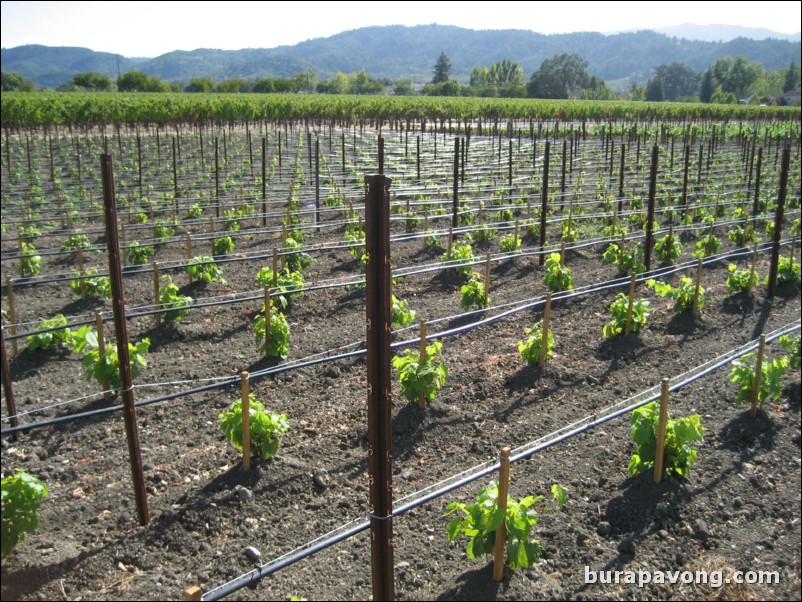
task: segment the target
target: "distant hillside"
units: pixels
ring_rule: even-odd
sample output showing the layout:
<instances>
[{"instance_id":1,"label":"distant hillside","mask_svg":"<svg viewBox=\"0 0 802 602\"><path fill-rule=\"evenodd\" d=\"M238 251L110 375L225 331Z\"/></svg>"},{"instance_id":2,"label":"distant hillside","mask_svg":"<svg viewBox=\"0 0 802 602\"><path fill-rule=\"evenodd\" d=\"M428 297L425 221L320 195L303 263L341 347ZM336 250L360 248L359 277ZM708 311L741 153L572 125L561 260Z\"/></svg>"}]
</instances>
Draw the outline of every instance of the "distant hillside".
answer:
<instances>
[{"instance_id":1,"label":"distant hillside","mask_svg":"<svg viewBox=\"0 0 802 602\"><path fill-rule=\"evenodd\" d=\"M799 42L801 36L800 32L793 34L784 34L763 28L757 28L727 25L697 25L688 23L679 25L654 29L659 33L663 33L672 37L683 38L691 40L712 41L730 41L740 37L756 40L773 39L795 42Z\"/></svg>"},{"instance_id":2,"label":"distant hillside","mask_svg":"<svg viewBox=\"0 0 802 602\"><path fill-rule=\"evenodd\" d=\"M63 83L70 80L75 73L94 71L116 78L118 73L139 68L145 59L132 59L105 52L97 52L86 48L72 47L51 47L40 45L27 45L9 49L2 49L1 60L3 70L20 73L39 88L46 87L54 88Z\"/></svg>"},{"instance_id":3,"label":"distant hillside","mask_svg":"<svg viewBox=\"0 0 802 602\"><path fill-rule=\"evenodd\" d=\"M367 27L287 46L268 49L175 51L152 59L132 59L119 57L119 71L137 69L166 80L186 82L195 77L210 77L218 81L231 78L287 77L302 71L313 71L325 79L337 72L351 73L364 69L373 77L390 79L411 78L420 83L430 81L434 64L441 51L448 55L452 64L452 77L466 81L473 67L509 59L519 62L528 78L545 59L563 53L578 54L589 63L589 72L606 80L647 81L657 65L681 62L700 72L720 57L743 54L750 62L758 62L772 70L787 67L792 61L801 62L801 43L773 39L757 40L740 37L728 42L716 42L680 39L651 31L642 31L604 35L600 33L580 33L545 35L523 30L470 30L452 26L424 25L415 27L397 26ZM118 55L79 48L54 48L34 45L2 50L2 70L20 73L39 87L57 87L79 72L96 71L116 78L118 71Z\"/></svg>"}]
</instances>

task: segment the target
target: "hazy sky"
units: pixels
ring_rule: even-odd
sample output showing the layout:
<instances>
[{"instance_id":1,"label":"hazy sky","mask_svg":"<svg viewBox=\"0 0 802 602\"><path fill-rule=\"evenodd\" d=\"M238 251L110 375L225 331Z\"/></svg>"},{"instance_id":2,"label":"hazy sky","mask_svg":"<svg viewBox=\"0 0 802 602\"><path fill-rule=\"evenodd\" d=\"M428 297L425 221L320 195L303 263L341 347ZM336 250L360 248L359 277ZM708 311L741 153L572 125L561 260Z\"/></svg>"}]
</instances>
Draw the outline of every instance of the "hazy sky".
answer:
<instances>
[{"instance_id":1,"label":"hazy sky","mask_svg":"<svg viewBox=\"0 0 802 602\"><path fill-rule=\"evenodd\" d=\"M669 26L683 23L736 25L765 28L790 35L800 30L802 2L491 2L472 3L442 2L127 2L66 2L2 1L2 48L41 43L48 46L77 46L134 57L154 57L173 50L264 48L286 45L371 25L405 25L428 24L454 25L472 29L525 29L547 34L580 31L608 32Z\"/></svg>"}]
</instances>

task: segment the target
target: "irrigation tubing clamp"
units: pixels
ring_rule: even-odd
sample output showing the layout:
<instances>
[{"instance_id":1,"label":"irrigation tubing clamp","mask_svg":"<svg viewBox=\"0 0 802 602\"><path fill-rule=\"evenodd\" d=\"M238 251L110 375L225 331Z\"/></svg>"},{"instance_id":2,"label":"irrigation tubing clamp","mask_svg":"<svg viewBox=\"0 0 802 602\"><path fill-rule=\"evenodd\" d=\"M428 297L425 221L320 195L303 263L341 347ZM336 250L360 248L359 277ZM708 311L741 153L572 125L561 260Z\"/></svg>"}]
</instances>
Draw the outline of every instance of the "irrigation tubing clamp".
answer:
<instances>
[{"instance_id":1,"label":"irrigation tubing clamp","mask_svg":"<svg viewBox=\"0 0 802 602\"><path fill-rule=\"evenodd\" d=\"M368 529L370 521L363 521L350 528L346 526L335 530L336 535L314 541L255 568L202 595L201 600L218 600L242 588L253 584L281 569ZM531 457L537 453L632 411L659 398L659 387L652 387L622 402L587 417L573 424L517 448L510 458L511 464ZM500 465L498 461L484 464L462 472L456 476L465 475L455 481L452 477L409 495L399 501L418 496L415 500L393 509L392 516L396 517L497 471ZM753 341L675 377L684 379L668 387L670 391L675 391L715 371L758 347L758 341ZM799 324L792 326L788 325L767 335L767 342L800 328ZM608 413L610 409L637 398L641 398L636 402ZM430 491L424 495L419 495L425 491ZM599 418L599 413L606 414ZM576 424L582 425L571 429Z\"/></svg>"}]
</instances>

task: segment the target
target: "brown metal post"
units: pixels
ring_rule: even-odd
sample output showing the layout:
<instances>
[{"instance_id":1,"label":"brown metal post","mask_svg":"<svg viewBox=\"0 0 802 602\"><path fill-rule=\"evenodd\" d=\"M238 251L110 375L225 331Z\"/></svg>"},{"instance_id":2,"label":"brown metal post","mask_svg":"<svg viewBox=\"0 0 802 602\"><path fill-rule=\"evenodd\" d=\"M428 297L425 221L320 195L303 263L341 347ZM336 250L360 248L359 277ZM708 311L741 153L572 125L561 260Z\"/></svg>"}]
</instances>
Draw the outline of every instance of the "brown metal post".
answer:
<instances>
[{"instance_id":1,"label":"brown metal post","mask_svg":"<svg viewBox=\"0 0 802 602\"><path fill-rule=\"evenodd\" d=\"M421 160L420 147L421 139L419 134L416 138L416 180L420 182L421 176Z\"/></svg>"},{"instance_id":2,"label":"brown metal post","mask_svg":"<svg viewBox=\"0 0 802 602\"><path fill-rule=\"evenodd\" d=\"M453 229L458 227L459 199L459 166L460 144L460 139L455 137L453 168L453 183L452 200L453 206L452 225Z\"/></svg>"},{"instance_id":3,"label":"brown metal post","mask_svg":"<svg viewBox=\"0 0 802 602\"><path fill-rule=\"evenodd\" d=\"M142 462L133 391L128 344L128 337L125 311L120 252L117 228L117 215L112 155L104 154L100 159L103 186L106 223L106 236L109 259L109 274L112 291L112 301L120 369L121 393L123 401L123 409L138 517L141 525L147 525L150 521Z\"/></svg>"},{"instance_id":4,"label":"brown metal post","mask_svg":"<svg viewBox=\"0 0 802 602\"><path fill-rule=\"evenodd\" d=\"M647 271L650 269L653 241L656 187L659 147L654 143L652 151L649 188L648 209L644 261Z\"/></svg>"},{"instance_id":5,"label":"brown metal post","mask_svg":"<svg viewBox=\"0 0 802 602\"><path fill-rule=\"evenodd\" d=\"M0 352L2 355L2 383L3 389L6 399L7 409L8 413L11 418L11 426L16 428L19 424L15 402L5 341L5 331L0 328L0 344L2 344L2 348ZM20 435L18 431L13 432L13 441L19 441Z\"/></svg>"},{"instance_id":6,"label":"brown metal post","mask_svg":"<svg viewBox=\"0 0 802 602\"><path fill-rule=\"evenodd\" d=\"M549 166L550 146L550 141L546 139L544 155L543 174L541 196L542 205L540 219L540 250L539 265L544 265L545 261L546 225L546 217L548 197Z\"/></svg>"},{"instance_id":7,"label":"brown metal post","mask_svg":"<svg viewBox=\"0 0 802 602\"><path fill-rule=\"evenodd\" d=\"M787 188L790 158L790 147L786 146L783 151L779 186L779 190L775 221L772 252L767 295L769 299L773 299L776 292L776 284L778 273L778 266L780 251L780 239L781 239L785 205L787 193Z\"/></svg>"},{"instance_id":8,"label":"brown metal post","mask_svg":"<svg viewBox=\"0 0 802 602\"><path fill-rule=\"evenodd\" d=\"M622 143L621 145L620 160L619 183L618 194L617 215L621 213L623 209L624 189L625 160L626 158L626 145Z\"/></svg>"},{"instance_id":9,"label":"brown metal post","mask_svg":"<svg viewBox=\"0 0 802 602\"><path fill-rule=\"evenodd\" d=\"M684 147L684 157L683 180L681 198L681 202L684 208L683 211L683 217L687 214L688 208L687 194L688 188L688 183L690 159L690 147L686 144Z\"/></svg>"},{"instance_id":10,"label":"brown metal post","mask_svg":"<svg viewBox=\"0 0 802 602\"><path fill-rule=\"evenodd\" d=\"M763 149L761 146L757 152L757 161L754 184L754 198L752 215L756 217L759 213L759 203L761 180L761 176L763 156Z\"/></svg>"},{"instance_id":11,"label":"brown metal post","mask_svg":"<svg viewBox=\"0 0 802 602\"><path fill-rule=\"evenodd\" d=\"M172 161L173 179L174 199L177 201L179 195L178 192L179 187L178 186L177 163L177 145L175 137L172 137Z\"/></svg>"},{"instance_id":12,"label":"brown metal post","mask_svg":"<svg viewBox=\"0 0 802 602\"><path fill-rule=\"evenodd\" d=\"M219 178L219 161L218 142L218 138L215 136L214 143L215 171L215 203L216 217L219 218L220 216L220 201Z\"/></svg>"},{"instance_id":13,"label":"brown metal post","mask_svg":"<svg viewBox=\"0 0 802 602\"><path fill-rule=\"evenodd\" d=\"M17 333L16 325L18 321L16 313L14 288L12 279L6 275L7 290L8 290L7 296L9 309L8 310L8 319L10 323L10 334L15 337ZM17 339L12 337L12 351L15 358L18 354L18 348Z\"/></svg>"},{"instance_id":14,"label":"brown metal post","mask_svg":"<svg viewBox=\"0 0 802 602\"><path fill-rule=\"evenodd\" d=\"M391 316L390 312L391 284L389 231L389 188L392 180L381 175L374 175L365 178L368 190L366 202L366 249L368 257L366 273L368 406L369 471L372 514L370 520L373 600L391 600L395 598L394 581L392 504L393 500L392 487L391 373L390 368Z\"/></svg>"},{"instance_id":15,"label":"brown metal post","mask_svg":"<svg viewBox=\"0 0 802 602\"><path fill-rule=\"evenodd\" d=\"M263 227L267 227L267 212L266 189L266 171L267 149L267 138L263 136L261 146L261 188L262 210L262 221Z\"/></svg>"},{"instance_id":16,"label":"brown metal post","mask_svg":"<svg viewBox=\"0 0 802 602\"><path fill-rule=\"evenodd\" d=\"M315 144L315 222L317 226L317 232L320 232L320 140L316 137Z\"/></svg>"}]
</instances>

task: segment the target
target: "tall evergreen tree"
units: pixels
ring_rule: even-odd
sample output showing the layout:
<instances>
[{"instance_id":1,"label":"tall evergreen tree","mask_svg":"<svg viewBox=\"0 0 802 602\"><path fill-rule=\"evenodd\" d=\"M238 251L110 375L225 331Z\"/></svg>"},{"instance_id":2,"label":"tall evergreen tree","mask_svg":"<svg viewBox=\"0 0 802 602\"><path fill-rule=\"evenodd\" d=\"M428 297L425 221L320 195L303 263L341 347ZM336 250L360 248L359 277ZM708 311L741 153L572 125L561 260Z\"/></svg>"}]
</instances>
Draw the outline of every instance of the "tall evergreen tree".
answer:
<instances>
[{"instance_id":1,"label":"tall evergreen tree","mask_svg":"<svg viewBox=\"0 0 802 602\"><path fill-rule=\"evenodd\" d=\"M800 65L792 61L791 65L786 73L782 90L786 92L799 89L800 79Z\"/></svg>"},{"instance_id":2,"label":"tall evergreen tree","mask_svg":"<svg viewBox=\"0 0 802 602\"><path fill-rule=\"evenodd\" d=\"M451 66L451 62L445 52L442 51L434 67L434 76L432 82L433 84L437 84L447 82L449 79Z\"/></svg>"}]
</instances>

